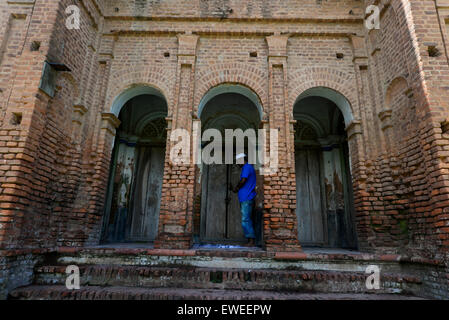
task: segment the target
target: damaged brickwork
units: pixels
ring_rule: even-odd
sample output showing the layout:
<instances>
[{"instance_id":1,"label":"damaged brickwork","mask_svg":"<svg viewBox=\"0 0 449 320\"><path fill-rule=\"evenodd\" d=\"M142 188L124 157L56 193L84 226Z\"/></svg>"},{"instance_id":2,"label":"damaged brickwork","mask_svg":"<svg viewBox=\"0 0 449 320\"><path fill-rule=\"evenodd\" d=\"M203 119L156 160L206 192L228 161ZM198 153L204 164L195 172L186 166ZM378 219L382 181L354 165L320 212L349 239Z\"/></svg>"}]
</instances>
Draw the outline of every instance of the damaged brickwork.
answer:
<instances>
[{"instance_id":1,"label":"damaged brickwork","mask_svg":"<svg viewBox=\"0 0 449 320\"><path fill-rule=\"evenodd\" d=\"M157 95L166 102L166 137L175 129L193 130L202 101L212 89L224 84L240 85L254 93L262 109L260 128L279 130L279 169L276 174L264 176L260 187L264 249L268 252L299 252L297 208L295 157L295 108L307 92L322 93L324 98L331 99L342 115L335 122L344 121L344 140L347 147L347 170L327 166L323 211L350 211L358 251L385 254L400 254L447 263L449 244L449 91L449 0L330 0L326 1L306 0L193 0L166 1L74 0L0 0L0 253L0 290L5 291L30 282L35 258L26 254L13 254L18 249L42 249L99 245L110 220L107 208L114 146L124 118L119 114L138 92ZM155 248L190 249L201 226L201 172L196 165L174 165L169 159L172 142L165 141L165 159ZM364 23L365 7L373 4L380 8L380 29L367 30ZM80 28L71 30L66 27L66 9L71 4L80 8ZM449 273L438 271L429 274L424 280L441 291L449 282ZM42 87L43 69L50 71L50 92Z\"/></svg>"}]
</instances>

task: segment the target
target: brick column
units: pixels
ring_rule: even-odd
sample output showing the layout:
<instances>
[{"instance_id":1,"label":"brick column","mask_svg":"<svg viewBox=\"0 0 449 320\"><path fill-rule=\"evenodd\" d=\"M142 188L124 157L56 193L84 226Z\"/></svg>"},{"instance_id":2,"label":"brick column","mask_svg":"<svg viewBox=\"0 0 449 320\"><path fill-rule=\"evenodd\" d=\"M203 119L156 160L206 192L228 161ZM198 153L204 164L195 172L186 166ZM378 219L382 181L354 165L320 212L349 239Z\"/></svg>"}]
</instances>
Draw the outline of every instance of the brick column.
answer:
<instances>
[{"instance_id":1,"label":"brick column","mask_svg":"<svg viewBox=\"0 0 449 320\"><path fill-rule=\"evenodd\" d=\"M94 134L92 138L92 150L95 150L99 138L98 133L101 127L101 113L110 111L111 106L106 106L105 103L106 96L109 85L109 79L114 58L113 54L115 45L116 37L109 35L103 35L100 41L99 52L96 59L98 64L98 74L96 75L95 90L93 101L94 110L91 111L95 116L95 123L90 122L89 125L94 127ZM98 105L98 109L94 107Z\"/></svg>"},{"instance_id":2,"label":"brick column","mask_svg":"<svg viewBox=\"0 0 449 320\"><path fill-rule=\"evenodd\" d=\"M90 244L98 243L101 235L101 218L105 219L104 215L104 207L106 199L109 175L113 148L116 134L116 130L120 125L120 120L112 113L101 113L101 117L100 126L98 134L97 147L95 154L95 160L91 162L93 169L91 170L92 176L86 180L90 183L91 194L88 211L94 216L97 221L93 226L98 229L90 234Z\"/></svg>"},{"instance_id":3,"label":"brick column","mask_svg":"<svg viewBox=\"0 0 449 320\"><path fill-rule=\"evenodd\" d=\"M382 110L382 111L378 113L378 116L381 122L381 129L384 134L385 144L385 148L389 153L391 150L391 148L394 136L393 135L393 128L391 120L392 112L391 108L386 108Z\"/></svg>"},{"instance_id":4,"label":"brick column","mask_svg":"<svg viewBox=\"0 0 449 320\"><path fill-rule=\"evenodd\" d=\"M346 128L351 157L354 198L354 204L356 212L356 222L359 245L362 248L367 248L369 239L372 235L372 229L371 218L375 215L374 208L378 208L375 199L375 191L372 181L375 174L372 159L374 152L374 147L370 141L371 136L377 135L373 129L374 117L373 111L374 107L369 97L373 95L370 85L368 69L368 59L365 38L360 36L353 35L350 36L353 52L353 61L357 84L359 103L358 113L356 110L353 118L357 119L349 124ZM378 214L382 214L383 210L379 210Z\"/></svg>"},{"instance_id":5,"label":"brick column","mask_svg":"<svg viewBox=\"0 0 449 320\"><path fill-rule=\"evenodd\" d=\"M360 248L369 248L368 240L371 230L371 217L370 217L372 210L370 199L370 193L367 192L367 178L365 164L365 152L363 146L363 131L361 122L357 120L353 120L346 128L348 139L348 144L350 156L351 166L352 185L354 194L354 205L356 212L356 223L358 242Z\"/></svg>"},{"instance_id":6,"label":"brick column","mask_svg":"<svg viewBox=\"0 0 449 320\"><path fill-rule=\"evenodd\" d=\"M268 123L264 123L264 128L278 130L279 136L279 146L278 150L279 164L277 171L265 176L264 185L264 238L267 251L293 251L300 250L297 233L296 200L296 186L293 156L294 152L294 142L291 136L291 112L286 104L288 100L287 79L287 49L288 35L274 35L266 38L269 49L269 101L268 112L269 116Z\"/></svg>"},{"instance_id":7,"label":"brick column","mask_svg":"<svg viewBox=\"0 0 449 320\"><path fill-rule=\"evenodd\" d=\"M88 213L89 213L89 222L85 224L91 226L92 230L88 230L88 238L85 244L97 244L100 240L103 226L100 220L108 219L104 215L104 208L106 201L112 153L116 134L116 129L120 126L120 121L114 114L110 113L110 106L105 105L106 94L109 84L109 78L114 58L113 54L116 37L105 34L99 41L99 51L91 64L97 64L98 74L92 76L90 81L94 88L94 93L92 107L88 112L92 115L92 120L87 121L87 125L93 127L90 158L88 169L92 176L86 176L86 184L90 194Z\"/></svg>"},{"instance_id":8,"label":"brick column","mask_svg":"<svg viewBox=\"0 0 449 320\"><path fill-rule=\"evenodd\" d=\"M367 37L368 46L367 47L370 69L369 67L370 81L372 88L371 94L373 99L374 125L375 134L379 142L376 147L377 149L377 155L383 154L386 147L386 139L382 131L384 131L382 127L382 121L380 114L384 108L384 85L382 82L385 76L381 66L382 62L381 44L379 43L380 35L380 30L373 29L368 32ZM376 114L381 120L381 122L377 121Z\"/></svg>"},{"instance_id":9,"label":"brick column","mask_svg":"<svg viewBox=\"0 0 449 320\"><path fill-rule=\"evenodd\" d=\"M350 37L352 45L354 58L353 59L355 72L357 83L359 102L359 114L353 116L359 118L361 122L363 132L366 133L363 138L363 145L368 159L372 155L371 148L368 140L369 138L369 134L374 134L374 130L372 127L374 121L373 114L374 107L372 106L371 101L368 97L372 96L370 89L368 76L368 60L365 43L365 39L366 38L354 35Z\"/></svg>"},{"instance_id":10,"label":"brick column","mask_svg":"<svg viewBox=\"0 0 449 320\"><path fill-rule=\"evenodd\" d=\"M155 244L155 248L190 248L193 240L193 205L194 199L195 165L193 162L192 124L193 102L196 49L198 40L198 36L190 34L180 34L178 37L178 57L177 78L173 108L172 117L169 121L167 148L166 154L158 234ZM170 141L171 132L177 129L183 129L190 133L190 163L176 164L171 161L170 157L171 149L177 141Z\"/></svg>"}]
</instances>

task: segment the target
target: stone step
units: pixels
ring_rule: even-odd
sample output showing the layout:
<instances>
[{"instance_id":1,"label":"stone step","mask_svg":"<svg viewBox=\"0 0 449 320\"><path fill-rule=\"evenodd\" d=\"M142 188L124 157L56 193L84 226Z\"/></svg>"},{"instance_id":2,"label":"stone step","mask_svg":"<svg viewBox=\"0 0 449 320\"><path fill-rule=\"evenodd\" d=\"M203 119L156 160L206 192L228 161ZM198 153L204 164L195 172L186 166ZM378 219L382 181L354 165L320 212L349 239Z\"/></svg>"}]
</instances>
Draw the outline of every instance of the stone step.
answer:
<instances>
[{"instance_id":1,"label":"stone step","mask_svg":"<svg viewBox=\"0 0 449 320\"><path fill-rule=\"evenodd\" d=\"M86 248L66 248L62 247L46 255L42 265L118 265L141 266L179 266L209 268L237 268L254 270L259 269L267 269L284 270L295 269L308 270L365 272L368 266L375 265L379 267L382 273L410 274L409 268L412 264L409 258L396 255L379 255L355 252L350 253L280 252L267 252L260 250L178 250L131 248L104 248L100 247Z\"/></svg>"},{"instance_id":2,"label":"stone step","mask_svg":"<svg viewBox=\"0 0 449 320\"><path fill-rule=\"evenodd\" d=\"M265 290L269 291L296 292L335 293L365 293L404 294L419 295L421 290L421 280L416 277L402 274L388 273L381 273L380 290L370 290L366 288L366 280L368 275L362 272L343 271L289 270L259 269L227 268L206 268L187 266L143 266L111 265L80 265L80 286L102 286L148 288L158 288L211 289L257 291ZM64 285L67 279L66 266L41 266L35 268L35 285Z\"/></svg>"},{"instance_id":3,"label":"stone step","mask_svg":"<svg viewBox=\"0 0 449 320\"><path fill-rule=\"evenodd\" d=\"M68 290L65 286L51 285L33 285L13 290L9 295L9 299L14 300L419 300L420 298L409 296L394 294L369 294L305 293L291 293L271 291L252 291L232 290L210 289L191 289L157 288L113 287L107 287L93 286L83 287L79 290Z\"/></svg>"}]
</instances>

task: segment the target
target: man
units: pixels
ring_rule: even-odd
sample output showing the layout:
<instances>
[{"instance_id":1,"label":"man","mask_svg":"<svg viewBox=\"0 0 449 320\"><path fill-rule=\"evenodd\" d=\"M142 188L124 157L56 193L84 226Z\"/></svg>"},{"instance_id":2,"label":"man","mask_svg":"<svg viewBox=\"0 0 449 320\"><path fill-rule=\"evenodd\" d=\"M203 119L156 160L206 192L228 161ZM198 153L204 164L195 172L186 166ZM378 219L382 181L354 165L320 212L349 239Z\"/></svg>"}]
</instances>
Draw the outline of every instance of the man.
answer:
<instances>
[{"instance_id":1,"label":"man","mask_svg":"<svg viewBox=\"0 0 449 320\"><path fill-rule=\"evenodd\" d=\"M249 164L248 161L247 155L243 153L236 155L236 160L244 158L244 164L238 164L242 169L239 183L232 191L238 194L240 204L240 208L242 217L242 226L246 240L248 238L248 242L246 246L251 247L255 246L255 238L256 238L252 220L251 221L251 217L254 207L255 203L256 191L256 174L253 165Z\"/></svg>"}]
</instances>

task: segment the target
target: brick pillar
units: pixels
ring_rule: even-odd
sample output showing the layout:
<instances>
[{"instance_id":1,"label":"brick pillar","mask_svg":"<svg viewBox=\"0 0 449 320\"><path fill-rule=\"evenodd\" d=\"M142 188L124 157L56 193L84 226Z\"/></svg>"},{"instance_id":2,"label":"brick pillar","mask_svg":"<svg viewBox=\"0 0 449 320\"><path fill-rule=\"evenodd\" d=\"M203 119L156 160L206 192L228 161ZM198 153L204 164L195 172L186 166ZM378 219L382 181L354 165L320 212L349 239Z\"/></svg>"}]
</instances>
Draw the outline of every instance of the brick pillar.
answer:
<instances>
[{"instance_id":1,"label":"brick pillar","mask_svg":"<svg viewBox=\"0 0 449 320\"><path fill-rule=\"evenodd\" d=\"M365 164L365 152L363 146L362 123L357 120L353 120L346 128L348 139L348 144L350 156L351 166L352 185L354 194L354 205L356 213L356 225L359 248L369 248L368 240L371 232L371 219L370 215L372 209L370 199L370 195L367 191L367 178Z\"/></svg>"},{"instance_id":2,"label":"brick pillar","mask_svg":"<svg viewBox=\"0 0 449 320\"><path fill-rule=\"evenodd\" d=\"M107 35L101 37L99 47L99 52L96 59L98 64L98 74L94 76L95 84L95 91L93 99L93 107L92 113L96 116L94 117L95 125L91 121L89 125L94 127L94 133L92 139L92 150L95 150L99 140L98 134L101 127L101 116L102 112L109 112L111 107L105 104L106 96L109 85L109 79L113 62L114 62L114 55L113 55L116 37ZM98 109L94 107L98 105Z\"/></svg>"},{"instance_id":3,"label":"brick pillar","mask_svg":"<svg viewBox=\"0 0 449 320\"><path fill-rule=\"evenodd\" d=\"M356 222L359 239L359 244L361 248L365 248L369 247L369 242L372 237L372 217L377 214L374 211L376 191L372 183L374 173L374 169L372 161L373 151L373 146L370 142L370 137L377 135L373 128L374 118L372 101L368 97L372 96L370 89L368 67L368 59L365 38L360 36L352 35L350 38L353 51L353 55L354 69L356 77L359 102L358 113L354 114L355 121L351 122L347 127L348 140L351 157L354 197L354 204L356 212ZM379 210L378 214L382 214L383 210Z\"/></svg>"},{"instance_id":4,"label":"brick pillar","mask_svg":"<svg viewBox=\"0 0 449 320\"><path fill-rule=\"evenodd\" d=\"M373 96L370 93L368 74L368 62L367 51L365 45L365 37L353 36L350 37L352 45L354 58L353 59L357 83L359 102L359 114L354 116L360 119L363 130L366 133L363 137L365 153L368 159L372 154L369 142L369 135L374 134L374 130L372 127L374 121L373 116L373 108L371 101L368 97Z\"/></svg>"},{"instance_id":5,"label":"brick pillar","mask_svg":"<svg viewBox=\"0 0 449 320\"><path fill-rule=\"evenodd\" d=\"M279 136L279 144L278 153L279 163L277 171L265 176L264 185L264 235L265 243L267 251L291 251L300 250L297 233L296 200L296 186L293 155L294 155L294 141L291 136L291 112L286 104L288 100L287 91L287 49L288 35L274 35L266 38L269 49L269 101L268 112L269 116L268 123L264 123L264 128L278 130Z\"/></svg>"},{"instance_id":6,"label":"brick pillar","mask_svg":"<svg viewBox=\"0 0 449 320\"><path fill-rule=\"evenodd\" d=\"M196 60L196 49L198 40L198 36L190 34L180 34L178 37L178 56L177 79L173 109L171 113L172 118L168 120L169 124L167 138L167 146L159 223L158 236L155 242L155 248L190 248L193 240L193 209L194 199L195 165L193 162L192 123L195 64ZM189 163L177 164L172 162L170 158L170 154L173 147L177 141L170 141L170 136L172 131L177 129L183 129L190 133L190 159Z\"/></svg>"},{"instance_id":7,"label":"brick pillar","mask_svg":"<svg viewBox=\"0 0 449 320\"><path fill-rule=\"evenodd\" d=\"M104 219L109 217L104 217L104 207L106 200L112 154L116 134L116 130L120 125L120 120L112 113L101 113L101 118L94 161L91 162L93 168L91 172L92 176L86 181L91 183L91 194L88 211L93 215L98 217L98 221L94 224L95 232L92 232L89 236L94 240L89 240L91 245L99 242L101 234L101 221L100 216Z\"/></svg>"},{"instance_id":8,"label":"brick pillar","mask_svg":"<svg viewBox=\"0 0 449 320\"><path fill-rule=\"evenodd\" d=\"M385 152L386 146L386 139L384 134L382 134L383 130L382 125L382 117L380 114L384 109L384 86L382 82L385 76L382 67L381 69L382 57L380 39L380 30L374 29L369 31L367 36L368 40L367 48L369 60L370 69L369 70L372 89L371 94L373 101L374 123L376 136L379 142L376 147L378 156ZM380 118L380 122L376 120L376 115Z\"/></svg>"},{"instance_id":9,"label":"brick pillar","mask_svg":"<svg viewBox=\"0 0 449 320\"><path fill-rule=\"evenodd\" d=\"M385 107L380 113L379 111L378 116L381 122L381 129L383 133L385 141L385 149L390 153L394 137L393 126L391 120L392 112L391 107L390 109L388 105L386 109Z\"/></svg>"},{"instance_id":10,"label":"brick pillar","mask_svg":"<svg viewBox=\"0 0 449 320\"><path fill-rule=\"evenodd\" d=\"M116 37L112 35L103 35L89 45L89 52L93 51L94 55L91 64L97 66L92 70L96 70L96 74L90 74L88 79L89 85L93 87L93 93L91 97L92 100L91 109L88 111L92 118L86 122L88 126L93 128L93 133L90 140L91 146L90 159L88 169L92 176L86 176L86 184L90 194L88 213L88 220L86 224L90 230L87 230L88 238L85 244L88 245L97 244L100 240L106 223L105 206L107 197L110 168L112 164L112 152L114 145L116 133L116 129L120 126L120 121L115 114L110 113L111 107L105 103L107 92L109 85L111 69L114 61L114 55L113 55ZM95 45L99 50L95 50Z\"/></svg>"}]
</instances>

